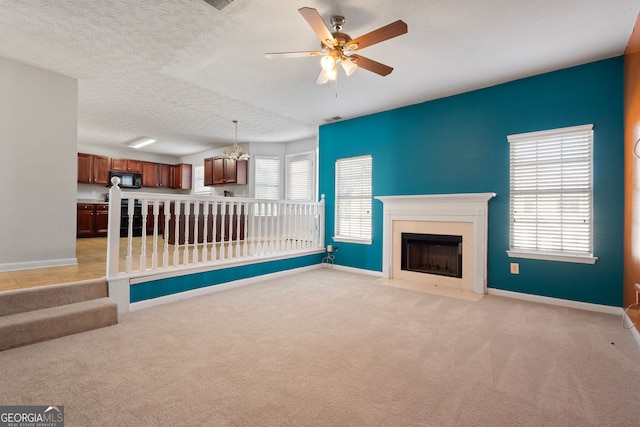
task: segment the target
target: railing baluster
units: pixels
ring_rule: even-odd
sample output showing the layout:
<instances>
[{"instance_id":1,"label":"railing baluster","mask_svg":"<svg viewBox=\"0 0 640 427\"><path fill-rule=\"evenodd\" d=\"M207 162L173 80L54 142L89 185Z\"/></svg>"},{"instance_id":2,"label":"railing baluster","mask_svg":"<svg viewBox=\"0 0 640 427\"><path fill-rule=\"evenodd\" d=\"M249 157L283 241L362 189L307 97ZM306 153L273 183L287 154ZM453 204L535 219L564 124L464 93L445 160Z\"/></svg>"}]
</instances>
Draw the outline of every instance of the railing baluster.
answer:
<instances>
[{"instance_id":1,"label":"railing baluster","mask_svg":"<svg viewBox=\"0 0 640 427\"><path fill-rule=\"evenodd\" d=\"M156 270L158 267L158 227L159 205L159 200L153 200L153 208L152 212L153 216L153 234L152 241L153 245L152 250L152 270Z\"/></svg>"},{"instance_id":2,"label":"railing baluster","mask_svg":"<svg viewBox=\"0 0 640 427\"><path fill-rule=\"evenodd\" d=\"M169 226L171 217L170 204L170 200L165 200L163 210L165 223L164 230L163 260L163 267L168 269L169 265Z\"/></svg>"},{"instance_id":3,"label":"railing baluster","mask_svg":"<svg viewBox=\"0 0 640 427\"><path fill-rule=\"evenodd\" d=\"M241 212L243 228L242 237L242 257L248 257L248 206L247 202L241 202Z\"/></svg>"},{"instance_id":4,"label":"railing baluster","mask_svg":"<svg viewBox=\"0 0 640 427\"><path fill-rule=\"evenodd\" d=\"M213 224L212 229L212 248L211 261L217 261L218 257L218 243L217 245L219 235L217 230L218 230L217 226L218 222L218 215L219 203L215 201L212 207Z\"/></svg>"},{"instance_id":5,"label":"railing baluster","mask_svg":"<svg viewBox=\"0 0 640 427\"><path fill-rule=\"evenodd\" d=\"M208 239L209 237L208 232L209 210L209 201L205 201L203 204L203 235L202 239L203 243L203 247L201 256L202 258L202 262L208 262Z\"/></svg>"},{"instance_id":6,"label":"railing baluster","mask_svg":"<svg viewBox=\"0 0 640 427\"><path fill-rule=\"evenodd\" d=\"M128 199L127 209L128 219L127 244L126 268L125 272L129 273L132 271L132 267L133 249L132 245L133 235L133 223L134 217L135 199Z\"/></svg>"},{"instance_id":7,"label":"railing baluster","mask_svg":"<svg viewBox=\"0 0 640 427\"><path fill-rule=\"evenodd\" d=\"M194 206L194 234L193 238L194 242L193 251L193 263L198 263L199 261L198 249L199 227L200 219L199 214L200 203L195 201Z\"/></svg>"},{"instance_id":8,"label":"railing baluster","mask_svg":"<svg viewBox=\"0 0 640 427\"><path fill-rule=\"evenodd\" d=\"M181 264L179 264L179 244L180 236L179 229L181 218L180 212L181 210L181 201L175 201L173 205L174 206L173 211L173 215L175 219L174 247L173 262L174 268Z\"/></svg>"},{"instance_id":9,"label":"railing baluster","mask_svg":"<svg viewBox=\"0 0 640 427\"><path fill-rule=\"evenodd\" d=\"M241 233L241 229L240 225L241 221L240 205L239 202L234 202L234 212L236 217L235 226L236 239L235 240L235 258L241 258L241 246L240 241Z\"/></svg>"},{"instance_id":10,"label":"railing baluster","mask_svg":"<svg viewBox=\"0 0 640 427\"><path fill-rule=\"evenodd\" d=\"M142 229L141 230L141 249L139 265L139 271L143 271L146 270L146 260L147 256L146 251L146 228L148 213L148 199L142 199L141 202Z\"/></svg>"},{"instance_id":11,"label":"railing baluster","mask_svg":"<svg viewBox=\"0 0 640 427\"><path fill-rule=\"evenodd\" d=\"M220 248L219 255L221 260L225 259L225 249L226 227L226 201L220 202L220 239L221 237L220 244Z\"/></svg>"},{"instance_id":12,"label":"railing baluster","mask_svg":"<svg viewBox=\"0 0 640 427\"><path fill-rule=\"evenodd\" d=\"M184 204L184 224L185 222L184 231L184 235L183 258L183 265L187 265L190 263L189 250L190 228L191 221L190 214L190 209L191 205L187 200Z\"/></svg>"},{"instance_id":13,"label":"railing baluster","mask_svg":"<svg viewBox=\"0 0 640 427\"><path fill-rule=\"evenodd\" d=\"M226 231L228 235L227 238L227 259L232 259L233 257L232 247L233 237L233 209L232 211L233 206L232 202L228 202L226 211L227 217L225 221L225 228L228 223L228 230Z\"/></svg>"}]
</instances>

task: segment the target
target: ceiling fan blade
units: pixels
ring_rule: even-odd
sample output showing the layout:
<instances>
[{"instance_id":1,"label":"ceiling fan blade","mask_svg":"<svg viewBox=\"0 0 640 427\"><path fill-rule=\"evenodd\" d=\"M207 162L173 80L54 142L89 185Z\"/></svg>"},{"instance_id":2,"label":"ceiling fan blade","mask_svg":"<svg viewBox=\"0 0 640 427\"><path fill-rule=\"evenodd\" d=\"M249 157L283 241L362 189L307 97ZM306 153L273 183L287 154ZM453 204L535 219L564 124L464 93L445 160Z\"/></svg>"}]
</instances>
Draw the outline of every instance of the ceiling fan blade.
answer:
<instances>
[{"instance_id":1,"label":"ceiling fan blade","mask_svg":"<svg viewBox=\"0 0 640 427\"><path fill-rule=\"evenodd\" d=\"M389 74L393 71L393 68L383 64L356 54L349 55L350 60L358 66L382 76L385 76Z\"/></svg>"},{"instance_id":2,"label":"ceiling fan blade","mask_svg":"<svg viewBox=\"0 0 640 427\"><path fill-rule=\"evenodd\" d=\"M401 20L399 20L352 40L348 44L349 48L353 50L364 48L400 35L404 34L408 32L407 24Z\"/></svg>"},{"instance_id":3,"label":"ceiling fan blade","mask_svg":"<svg viewBox=\"0 0 640 427\"><path fill-rule=\"evenodd\" d=\"M319 56L323 54L322 52L314 51L300 51L298 52L287 52L269 53L265 53L265 57L269 59L280 58L293 58L302 57Z\"/></svg>"},{"instance_id":4,"label":"ceiling fan blade","mask_svg":"<svg viewBox=\"0 0 640 427\"><path fill-rule=\"evenodd\" d=\"M327 27L319 14L316 9L308 7L304 7L299 9L300 13L320 39L322 43L330 47L332 47L335 41L335 40L331 32Z\"/></svg>"}]
</instances>

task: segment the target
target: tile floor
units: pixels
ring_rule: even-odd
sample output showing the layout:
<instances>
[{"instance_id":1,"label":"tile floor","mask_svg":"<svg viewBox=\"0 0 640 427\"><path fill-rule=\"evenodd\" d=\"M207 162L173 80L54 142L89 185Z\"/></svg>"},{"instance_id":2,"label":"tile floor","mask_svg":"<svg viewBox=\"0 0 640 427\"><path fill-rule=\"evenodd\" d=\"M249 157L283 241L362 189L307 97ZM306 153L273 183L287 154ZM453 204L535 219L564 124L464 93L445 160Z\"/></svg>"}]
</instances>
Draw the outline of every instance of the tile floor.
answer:
<instances>
[{"instance_id":1,"label":"tile floor","mask_svg":"<svg viewBox=\"0 0 640 427\"><path fill-rule=\"evenodd\" d=\"M78 265L35 269L4 272L0 272L0 291L42 286L100 277L106 276L106 256L107 238L85 238L83 239L77 239L76 254L78 261Z\"/></svg>"}]
</instances>

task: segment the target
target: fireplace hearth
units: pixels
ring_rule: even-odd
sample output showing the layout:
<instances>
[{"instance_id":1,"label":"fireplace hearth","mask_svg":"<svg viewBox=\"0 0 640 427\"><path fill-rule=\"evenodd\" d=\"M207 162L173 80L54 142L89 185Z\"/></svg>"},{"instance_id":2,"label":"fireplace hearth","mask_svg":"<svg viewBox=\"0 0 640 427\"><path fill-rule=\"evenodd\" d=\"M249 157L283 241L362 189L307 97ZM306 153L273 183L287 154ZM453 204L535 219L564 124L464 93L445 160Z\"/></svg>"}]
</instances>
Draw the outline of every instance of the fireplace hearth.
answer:
<instances>
[{"instance_id":1,"label":"fireplace hearth","mask_svg":"<svg viewBox=\"0 0 640 427\"><path fill-rule=\"evenodd\" d=\"M429 234L413 233L401 233L402 238L401 249L401 269L403 270L429 274L461 278L462 274L462 236L452 235Z\"/></svg>"}]
</instances>

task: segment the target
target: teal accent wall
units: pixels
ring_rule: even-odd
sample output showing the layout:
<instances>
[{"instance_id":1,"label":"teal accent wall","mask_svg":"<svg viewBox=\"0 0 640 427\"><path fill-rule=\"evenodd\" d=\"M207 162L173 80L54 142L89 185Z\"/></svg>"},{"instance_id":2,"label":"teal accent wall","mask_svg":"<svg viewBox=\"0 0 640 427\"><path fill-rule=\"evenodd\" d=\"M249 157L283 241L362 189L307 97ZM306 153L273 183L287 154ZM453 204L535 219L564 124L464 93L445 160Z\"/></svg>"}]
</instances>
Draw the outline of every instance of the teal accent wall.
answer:
<instances>
[{"instance_id":1,"label":"teal accent wall","mask_svg":"<svg viewBox=\"0 0 640 427\"><path fill-rule=\"evenodd\" d=\"M320 264L325 253L321 253L306 256L240 266L191 274L152 281L131 285L130 290L130 302L133 303L169 295L192 290L221 284L277 272Z\"/></svg>"},{"instance_id":2,"label":"teal accent wall","mask_svg":"<svg viewBox=\"0 0 640 427\"><path fill-rule=\"evenodd\" d=\"M499 195L489 202L488 287L517 292L613 306L622 306L623 237L623 57L609 59L523 79L475 91L358 118L321 126L319 133L319 188L326 196L326 243L339 246L335 264L382 272L382 245L383 209L381 201L373 200L373 244L365 245L333 242L335 197L335 159L370 154L373 160L373 196L427 194L494 192ZM594 253L599 259L594 265L512 258L506 254L509 244L509 152L508 135L584 124L594 124ZM520 275L510 275L509 262L519 262Z\"/></svg>"}]
</instances>

